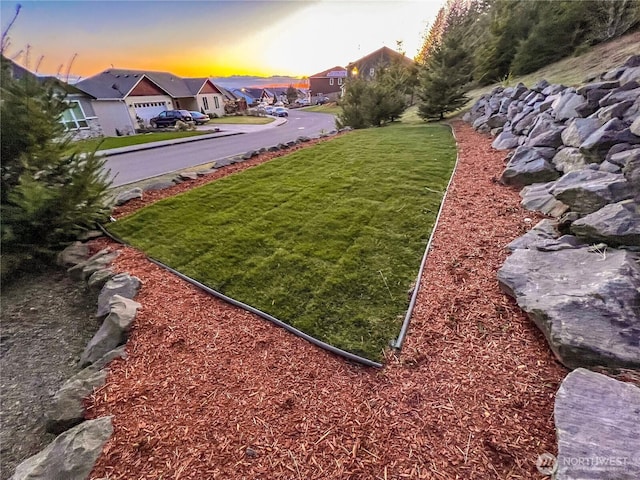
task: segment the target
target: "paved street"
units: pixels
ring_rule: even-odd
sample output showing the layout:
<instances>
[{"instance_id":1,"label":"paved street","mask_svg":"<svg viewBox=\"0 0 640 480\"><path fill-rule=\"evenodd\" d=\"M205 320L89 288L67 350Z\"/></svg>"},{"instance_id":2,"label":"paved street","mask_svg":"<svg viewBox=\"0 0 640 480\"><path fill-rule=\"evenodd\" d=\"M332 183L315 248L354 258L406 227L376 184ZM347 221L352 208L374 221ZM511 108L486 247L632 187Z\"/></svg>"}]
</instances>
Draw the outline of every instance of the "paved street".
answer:
<instances>
[{"instance_id":1,"label":"paved street","mask_svg":"<svg viewBox=\"0 0 640 480\"><path fill-rule=\"evenodd\" d=\"M287 122L278 126L270 125L218 125L223 133L238 133L233 135L194 141L107 156L106 166L111 172L114 187L120 186L180 170L204 164L264 147L268 147L293 140L302 135L312 136L335 129L334 115L292 110Z\"/></svg>"}]
</instances>

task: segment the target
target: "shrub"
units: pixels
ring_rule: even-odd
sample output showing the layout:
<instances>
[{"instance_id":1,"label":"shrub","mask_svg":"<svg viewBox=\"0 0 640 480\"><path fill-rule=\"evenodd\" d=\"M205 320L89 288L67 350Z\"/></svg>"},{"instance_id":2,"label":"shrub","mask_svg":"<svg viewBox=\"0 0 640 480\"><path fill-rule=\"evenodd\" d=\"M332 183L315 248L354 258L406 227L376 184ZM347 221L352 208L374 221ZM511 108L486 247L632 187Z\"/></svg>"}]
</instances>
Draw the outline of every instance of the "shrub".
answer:
<instances>
[{"instance_id":1,"label":"shrub","mask_svg":"<svg viewBox=\"0 0 640 480\"><path fill-rule=\"evenodd\" d=\"M107 206L108 172L104 172L104 160L93 152L80 152L74 149L61 121L62 114L70 107L65 101L62 85L54 82L43 84L35 76L27 75L16 81L10 76L8 62L3 59L1 71L2 78L1 87L2 92L0 134L2 139L1 148L1 199L0 210L2 218L0 233L3 260L2 276L6 277L20 268L35 262L49 262L58 251L75 239L83 231L94 227L95 222L105 219L109 211Z\"/></svg>"}]
</instances>

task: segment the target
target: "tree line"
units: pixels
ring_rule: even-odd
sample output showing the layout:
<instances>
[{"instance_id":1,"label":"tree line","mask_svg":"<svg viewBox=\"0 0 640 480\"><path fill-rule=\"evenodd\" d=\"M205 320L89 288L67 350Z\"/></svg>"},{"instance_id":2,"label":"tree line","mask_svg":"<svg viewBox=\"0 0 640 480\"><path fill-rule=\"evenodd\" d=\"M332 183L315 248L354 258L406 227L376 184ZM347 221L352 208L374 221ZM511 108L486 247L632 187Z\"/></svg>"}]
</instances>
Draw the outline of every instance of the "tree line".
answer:
<instances>
[{"instance_id":1,"label":"tree line","mask_svg":"<svg viewBox=\"0 0 640 480\"><path fill-rule=\"evenodd\" d=\"M378 125L397 118L408 105L392 91L411 92L418 100L418 113L424 120L443 119L445 114L461 107L468 101L465 93L469 89L505 80L510 77L527 74L568 56L582 53L594 45L619 37L640 27L640 0L448 0L425 34L422 47L416 58L416 71L405 70L404 75L381 75L368 85L362 85L358 78L347 81L346 95L342 102L344 113L338 120L355 127ZM397 70L400 66L390 66L389 70ZM349 93L350 86L354 86L354 92Z\"/></svg>"}]
</instances>

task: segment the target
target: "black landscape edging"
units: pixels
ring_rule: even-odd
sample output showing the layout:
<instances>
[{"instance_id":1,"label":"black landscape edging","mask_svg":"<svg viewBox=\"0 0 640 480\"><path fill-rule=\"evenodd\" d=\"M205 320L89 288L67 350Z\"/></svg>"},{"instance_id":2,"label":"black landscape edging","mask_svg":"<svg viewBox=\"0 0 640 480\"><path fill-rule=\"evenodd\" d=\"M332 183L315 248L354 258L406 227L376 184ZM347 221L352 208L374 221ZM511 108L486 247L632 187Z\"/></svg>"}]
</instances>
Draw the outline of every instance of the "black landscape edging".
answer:
<instances>
[{"instance_id":1,"label":"black landscape edging","mask_svg":"<svg viewBox=\"0 0 640 480\"><path fill-rule=\"evenodd\" d=\"M431 244L442 212L449 189L458 165L459 156L457 146L457 140L453 129L450 124L446 124L450 129L456 143L456 160L449 181L443 194L438 212L432 228L431 233L422 258L419 270L408 308L399 334L396 340L392 343L392 347L397 350L401 349L405 339L418 295L420 284L427 258L431 248Z\"/></svg>"},{"instance_id":2,"label":"black landscape edging","mask_svg":"<svg viewBox=\"0 0 640 480\"><path fill-rule=\"evenodd\" d=\"M333 346L315 338L276 318L262 311L244 303L227 296L185 275L157 260L147 255L148 260L183 279L213 296L233 305L255 314L266 320L267 320L297 336L323 349L357 363L371 367L382 368L382 364L346 351ZM101 225L98 227L111 239L125 246L131 246L109 232Z\"/></svg>"}]
</instances>

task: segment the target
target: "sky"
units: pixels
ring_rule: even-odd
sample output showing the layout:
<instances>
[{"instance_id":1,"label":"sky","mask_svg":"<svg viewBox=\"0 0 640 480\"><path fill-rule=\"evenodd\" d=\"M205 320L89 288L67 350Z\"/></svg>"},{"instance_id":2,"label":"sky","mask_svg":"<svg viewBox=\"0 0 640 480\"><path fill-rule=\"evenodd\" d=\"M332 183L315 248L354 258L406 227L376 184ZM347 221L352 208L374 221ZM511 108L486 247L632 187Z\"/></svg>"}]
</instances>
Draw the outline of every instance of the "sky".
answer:
<instances>
[{"instance_id":1,"label":"sky","mask_svg":"<svg viewBox=\"0 0 640 480\"><path fill-rule=\"evenodd\" d=\"M197 1L159 0L10 1L0 0L0 22L4 33L19 3L22 9L15 23L8 33L8 45L4 54L30 69L42 74L60 75L86 78L110 68L168 71L184 77L244 75L265 76L286 75L296 77L309 76L338 65L343 66L384 46L397 50L397 41L402 41L407 56L414 57L420 49L425 33L446 0L201 0Z\"/></svg>"}]
</instances>

